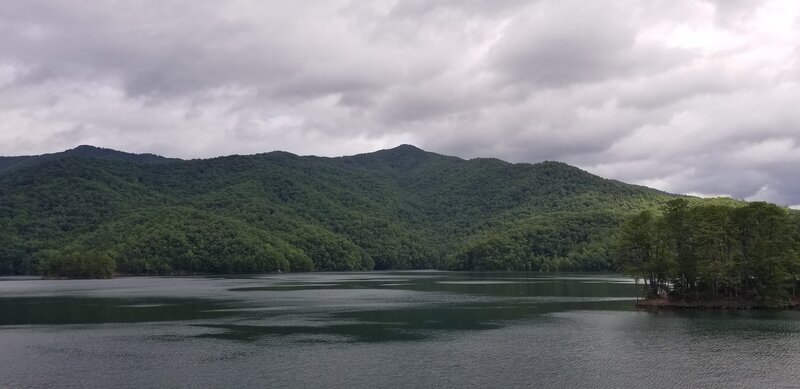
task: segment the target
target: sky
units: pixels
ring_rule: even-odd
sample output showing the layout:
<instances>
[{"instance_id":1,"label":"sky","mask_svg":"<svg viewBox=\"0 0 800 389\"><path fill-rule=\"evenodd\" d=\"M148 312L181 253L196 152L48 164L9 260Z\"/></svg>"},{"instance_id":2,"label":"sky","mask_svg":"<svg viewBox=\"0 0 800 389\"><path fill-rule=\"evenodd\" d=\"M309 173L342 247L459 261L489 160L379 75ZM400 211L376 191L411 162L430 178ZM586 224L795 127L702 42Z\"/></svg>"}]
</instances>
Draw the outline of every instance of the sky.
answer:
<instances>
[{"instance_id":1,"label":"sky","mask_svg":"<svg viewBox=\"0 0 800 389\"><path fill-rule=\"evenodd\" d=\"M563 161L602 176L673 192L707 196L722 195L800 207L800 2L793 0L617 0L599 1L569 0L330 0L301 1L131 0L27 0L0 2L0 155L23 155L60 151L82 144L185 158L196 158L283 150L303 155L340 156L411 144L430 151L467 158L494 157L513 162Z\"/></svg>"}]
</instances>

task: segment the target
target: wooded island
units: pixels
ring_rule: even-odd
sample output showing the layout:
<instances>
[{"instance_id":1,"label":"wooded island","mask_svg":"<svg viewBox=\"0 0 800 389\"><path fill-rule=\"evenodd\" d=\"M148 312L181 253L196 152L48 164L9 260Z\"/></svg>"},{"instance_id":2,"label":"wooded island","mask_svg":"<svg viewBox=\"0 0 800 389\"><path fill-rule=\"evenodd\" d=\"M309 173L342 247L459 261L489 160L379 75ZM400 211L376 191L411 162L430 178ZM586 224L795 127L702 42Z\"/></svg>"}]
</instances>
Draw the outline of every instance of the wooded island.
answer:
<instances>
[{"instance_id":1,"label":"wooded island","mask_svg":"<svg viewBox=\"0 0 800 389\"><path fill-rule=\"evenodd\" d=\"M800 243L797 220L785 209L772 204L756 202L737 207L702 203L692 205L684 199L674 199L667 203L661 215L650 211L642 211L624 222L618 236L620 268L627 274L644 280L648 299L638 305L644 307L731 308L788 307L797 305L798 283L800 276Z\"/></svg>"}]
</instances>

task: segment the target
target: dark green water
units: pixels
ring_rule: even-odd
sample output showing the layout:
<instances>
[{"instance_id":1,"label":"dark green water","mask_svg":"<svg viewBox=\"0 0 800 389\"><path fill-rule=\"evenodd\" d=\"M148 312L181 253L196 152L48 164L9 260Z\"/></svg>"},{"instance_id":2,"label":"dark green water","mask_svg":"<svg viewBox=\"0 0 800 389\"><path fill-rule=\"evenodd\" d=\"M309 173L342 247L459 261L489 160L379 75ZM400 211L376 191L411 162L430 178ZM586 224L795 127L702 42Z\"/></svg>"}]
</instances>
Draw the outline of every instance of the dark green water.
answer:
<instances>
[{"instance_id":1,"label":"dark green water","mask_svg":"<svg viewBox=\"0 0 800 389\"><path fill-rule=\"evenodd\" d=\"M645 313L631 309L635 289L629 279L614 276L517 273L375 272L277 275L230 278L124 278L108 280L53 281L0 279L0 387L289 387L293 388L464 387L650 387L800 387L800 312L721 312Z\"/></svg>"}]
</instances>

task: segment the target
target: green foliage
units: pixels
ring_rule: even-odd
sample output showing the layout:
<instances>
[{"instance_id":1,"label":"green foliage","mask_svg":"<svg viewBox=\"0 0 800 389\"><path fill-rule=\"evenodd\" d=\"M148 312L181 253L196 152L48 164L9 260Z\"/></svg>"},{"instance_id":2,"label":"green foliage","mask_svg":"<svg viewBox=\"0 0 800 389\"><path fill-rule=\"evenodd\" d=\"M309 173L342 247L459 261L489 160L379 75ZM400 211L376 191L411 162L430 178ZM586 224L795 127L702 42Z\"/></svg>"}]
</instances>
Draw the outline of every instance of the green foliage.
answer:
<instances>
[{"instance_id":1,"label":"green foliage","mask_svg":"<svg viewBox=\"0 0 800 389\"><path fill-rule=\"evenodd\" d=\"M695 300L727 298L755 299L766 306L786 306L795 295L797 279L800 275L800 241L796 216L777 206L759 202L736 206L722 205L716 203L692 205L684 199L676 199L667 203L659 217L650 211L643 211L629 218L620 228L617 235L619 266L628 274L644 279L651 295L669 292L674 299Z\"/></svg>"},{"instance_id":2,"label":"green foliage","mask_svg":"<svg viewBox=\"0 0 800 389\"><path fill-rule=\"evenodd\" d=\"M611 271L611 251L607 248L608 238L621 220L621 216L607 212L587 212L562 212L507 222L481 233L476 237L468 240L456 249L449 263L450 268L457 270L577 271Z\"/></svg>"},{"instance_id":3,"label":"green foliage","mask_svg":"<svg viewBox=\"0 0 800 389\"><path fill-rule=\"evenodd\" d=\"M36 253L41 273L45 276L51 276L75 278L106 278L111 277L115 270L115 263L109 252L94 250L68 251L63 252L55 250L43 250Z\"/></svg>"},{"instance_id":4,"label":"green foliage","mask_svg":"<svg viewBox=\"0 0 800 389\"><path fill-rule=\"evenodd\" d=\"M112 223L105 224L92 234L88 234L81 240L85 247L104 247L115 253L119 272L131 274L212 273L255 273L281 271L307 271L313 269L314 265L309 257L301 250L281 239L236 220L182 207L170 207L129 214Z\"/></svg>"},{"instance_id":5,"label":"green foliage","mask_svg":"<svg viewBox=\"0 0 800 389\"><path fill-rule=\"evenodd\" d=\"M652 211L646 210L631 217L623 223L619 230L618 243L619 257L618 255L619 266L624 272L638 278L643 278L649 288L648 293L652 296L662 293L670 278L674 273L677 264L675 250L670 250L669 245L670 230L667 226L666 218L657 218Z\"/></svg>"},{"instance_id":6,"label":"green foliage","mask_svg":"<svg viewBox=\"0 0 800 389\"><path fill-rule=\"evenodd\" d=\"M62 268L55 263L99 250L112 259L119 273L148 274L221 273L320 270L327 271L436 268L474 270L577 270L608 271L614 268L611 238L617 225L629 214L645 209L654 209L674 197L651 189L606 180L563 163L511 164L492 159L465 160L425 152L409 145L393 149L343 158L301 157L284 152L184 161L84 147L58 154L0 160L0 274L28 274ZM46 258L61 258L48 267Z\"/></svg>"}]
</instances>

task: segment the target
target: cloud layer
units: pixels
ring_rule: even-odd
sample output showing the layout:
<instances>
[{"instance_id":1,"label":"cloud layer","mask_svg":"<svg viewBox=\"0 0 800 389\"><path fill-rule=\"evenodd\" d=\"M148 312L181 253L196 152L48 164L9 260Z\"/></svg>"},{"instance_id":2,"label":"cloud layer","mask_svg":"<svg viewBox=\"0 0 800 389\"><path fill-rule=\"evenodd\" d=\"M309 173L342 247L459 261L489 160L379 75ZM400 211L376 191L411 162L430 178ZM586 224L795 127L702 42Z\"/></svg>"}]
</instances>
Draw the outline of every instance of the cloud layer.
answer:
<instances>
[{"instance_id":1,"label":"cloud layer","mask_svg":"<svg viewBox=\"0 0 800 389\"><path fill-rule=\"evenodd\" d=\"M800 204L800 40L800 3L793 1L664 1L494 0L317 1L313 2L177 0L154 3L142 0L79 2L63 0L0 2L0 156L52 152L83 144L191 158L282 149L300 154L343 155L412 143L429 150L466 157L491 156L517 162L563 160L604 176L676 192L773 201L785 205Z\"/></svg>"}]
</instances>

